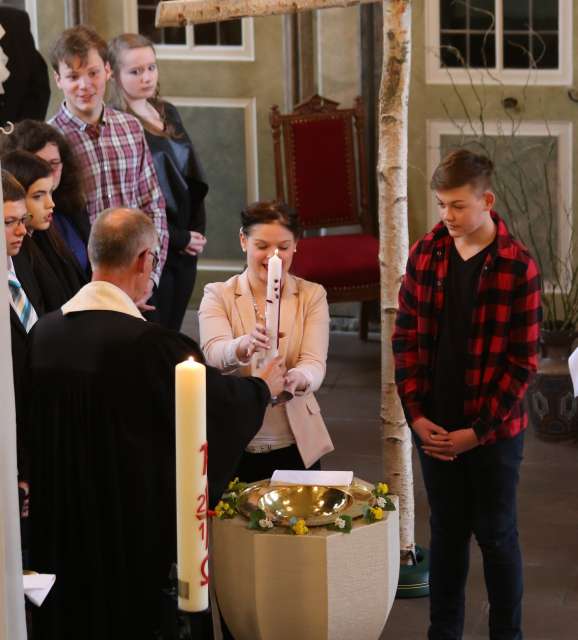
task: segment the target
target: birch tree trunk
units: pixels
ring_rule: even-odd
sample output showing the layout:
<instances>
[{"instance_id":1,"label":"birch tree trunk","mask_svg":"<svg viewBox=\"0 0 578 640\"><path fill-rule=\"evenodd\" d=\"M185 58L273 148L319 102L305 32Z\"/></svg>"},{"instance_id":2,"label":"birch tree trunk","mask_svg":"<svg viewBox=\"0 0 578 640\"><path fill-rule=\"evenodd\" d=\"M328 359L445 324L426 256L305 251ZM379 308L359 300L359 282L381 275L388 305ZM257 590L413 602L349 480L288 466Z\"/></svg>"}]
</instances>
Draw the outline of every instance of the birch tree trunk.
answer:
<instances>
[{"instance_id":1,"label":"birch tree trunk","mask_svg":"<svg viewBox=\"0 0 578 640\"><path fill-rule=\"evenodd\" d=\"M345 7L374 2L378 0L228 0L224 2L220 0L173 0L159 3L156 14L156 24L157 28L172 26L183 26L188 23L197 24L207 22L215 22L252 16L257 17L300 12L333 7Z\"/></svg>"},{"instance_id":2,"label":"birch tree trunk","mask_svg":"<svg viewBox=\"0 0 578 640\"><path fill-rule=\"evenodd\" d=\"M408 153L407 131L411 52L411 0L385 0L383 4L384 36L383 72L379 102L379 151L378 168L381 289L382 373L382 398L381 411L385 474L392 493L398 494L400 502L400 548L403 562L414 550L414 506L411 434L405 419L394 381L394 366L391 342L397 308L397 298L408 255L407 157Z\"/></svg>"}]
</instances>

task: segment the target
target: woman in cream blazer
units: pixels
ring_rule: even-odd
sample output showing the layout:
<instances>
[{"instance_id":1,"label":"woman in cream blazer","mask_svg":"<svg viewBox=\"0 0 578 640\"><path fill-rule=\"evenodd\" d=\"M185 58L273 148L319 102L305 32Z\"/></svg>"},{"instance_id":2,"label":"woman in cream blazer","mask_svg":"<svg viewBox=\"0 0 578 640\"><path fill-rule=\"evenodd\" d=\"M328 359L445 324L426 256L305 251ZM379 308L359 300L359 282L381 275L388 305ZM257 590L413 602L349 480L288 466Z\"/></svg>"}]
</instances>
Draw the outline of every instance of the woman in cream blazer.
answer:
<instances>
[{"instance_id":1,"label":"woman in cream blazer","mask_svg":"<svg viewBox=\"0 0 578 640\"><path fill-rule=\"evenodd\" d=\"M241 245L247 256L247 268L242 274L234 276L225 282L207 284L199 310L201 346L208 364L240 376L250 376L255 370L258 353L268 346L268 338L264 329L264 309L268 259L276 249L283 264L279 352L287 368L286 389L294 394L288 402L267 408L262 428L245 451L236 475L243 481L249 482L270 477L275 469L320 468L319 458L334 449L314 394L322 384L325 375L329 333L329 316L325 290L319 285L288 274L300 229L295 213L277 201L253 204L242 212Z\"/></svg>"}]
</instances>

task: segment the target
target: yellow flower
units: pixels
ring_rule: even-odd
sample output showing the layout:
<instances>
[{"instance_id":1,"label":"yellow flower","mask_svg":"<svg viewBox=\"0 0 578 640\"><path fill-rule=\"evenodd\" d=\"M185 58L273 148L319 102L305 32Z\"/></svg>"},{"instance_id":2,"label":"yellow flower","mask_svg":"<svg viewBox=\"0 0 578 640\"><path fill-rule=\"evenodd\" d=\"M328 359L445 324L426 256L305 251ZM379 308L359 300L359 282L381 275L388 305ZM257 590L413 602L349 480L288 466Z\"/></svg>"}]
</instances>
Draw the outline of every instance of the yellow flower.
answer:
<instances>
[{"instance_id":1,"label":"yellow flower","mask_svg":"<svg viewBox=\"0 0 578 640\"><path fill-rule=\"evenodd\" d=\"M309 531L308 527L306 525L304 520L300 519L294 524L292 528L295 534L298 535L304 535L308 533Z\"/></svg>"},{"instance_id":2,"label":"yellow flower","mask_svg":"<svg viewBox=\"0 0 578 640\"><path fill-rule=\"evenodd\" d=\"M219 501L215 508L215 513L218 518L226 518L234 516L236 512L234 508L227 502L223 501Z\"/></svg>"},{"instance_id":3,"label":"yellow flower","mask_svg":"<svg viewBox=\"0 0 578 640\"><path fill-rule=\"evenodd\" d=\"M382 520L384 516L384 510L378 507L372 507L371 510L373 517L376 521L381 520Z\"/></svg>"},{"instance_id":4,"label":"yellow flower","mask_svg":"<svg viewBox=\"0 0 578 640\"><path fill-rule=\"evenodd\" d=\"M378 483L377 486L377 492L385 495L389 493L389 488L387 484L385 483Z\"/></svg>"},{"instance_id":5,"label":"yellow flower","mask_svg":"<svg viewBox=\"0 0 578 640\"><path fill-rule=\"evenodd\" d=\"M233 480L228 483L228 490L230 491L234 491L239 483L239 478L237 477L236 476Z\"/></svg>"}]
</instances>

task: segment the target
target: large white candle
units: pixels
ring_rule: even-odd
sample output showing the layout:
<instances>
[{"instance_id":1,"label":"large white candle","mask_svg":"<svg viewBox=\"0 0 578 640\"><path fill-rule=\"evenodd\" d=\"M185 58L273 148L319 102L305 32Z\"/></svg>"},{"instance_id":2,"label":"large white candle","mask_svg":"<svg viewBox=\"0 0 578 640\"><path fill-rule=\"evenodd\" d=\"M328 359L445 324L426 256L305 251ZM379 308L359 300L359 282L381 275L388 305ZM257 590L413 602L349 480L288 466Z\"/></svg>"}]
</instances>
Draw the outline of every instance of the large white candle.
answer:
<instances>
[{"instance_id":1,"label":"large white candle","mask_svg":"<svg viewBox=\"0 0 578 640\"><path fill-rule=\"evenodd\" d=\"M207 472L206 407L206 373L205 366L191 359L176 365L176 463L177 519L178 601L180 610L191 612L203 611L208 608L208 537L207 520L208 498Z\"/></svg>"},{"instance_id":2,"label":"large white candle","mask_svg":"<svg viewBox=\"0 0 578 640\"><path fill-rule=\"evenodd\" d=\"M267 270L268 276L267 283L265 315L266 323L266 328L270 341L270 348L266 351L265 361L269 361L278 355L280 314L281 281L282 275L282 261L278 255L278 250L276 249L274 254L269 258Z\"/></svg>"}]
</instances>

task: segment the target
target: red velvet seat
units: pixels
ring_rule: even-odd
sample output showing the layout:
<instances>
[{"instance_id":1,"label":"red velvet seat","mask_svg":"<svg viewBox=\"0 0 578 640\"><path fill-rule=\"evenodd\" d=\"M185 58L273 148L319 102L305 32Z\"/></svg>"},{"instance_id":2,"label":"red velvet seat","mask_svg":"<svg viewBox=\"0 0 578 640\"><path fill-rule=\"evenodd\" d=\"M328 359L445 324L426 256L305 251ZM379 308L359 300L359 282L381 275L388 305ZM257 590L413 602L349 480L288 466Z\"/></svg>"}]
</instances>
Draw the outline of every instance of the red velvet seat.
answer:
<instances>
[{"instance_id":1,"label":"red velvet seat","mask_svg":"<svg viewBox=\"0 0 578 640\"><path fill-rule=\"evenodd\" d=\"M353 109L337 109L339 104L317 95L296 107L293 113L281 115L277 106L272 107L270 117L274 143L277 197L297 209L301 223L305 230L358 226L361 233L352 233L350 228L343 234L330 233L326 235L304 237L299 243L291 271L296 275L321 284L326 288L329 302L361 301L360 335L364 340L367 336L368 302L380 299L379 242L372 233L372 227L367 208L367 177L363 133L363 109L361 98L357 98Z\"/></svg>"},{"instance_id":2,"label":"red velvet seat","mask_svg":"<svg viewBox=\"0 0 578 640\"><path fill-rule=\"evenodd\" d=\"M368 234L345 234L338 235L304 238L300 240L297 252L294 257L291 271L297 276L320 283L329 291L344 286L348 289L358 289L376 286L376 276L375 265L379 249L378 239ZM353 290L351 300L358 300Z\"/></svg>"}]
</instances>

